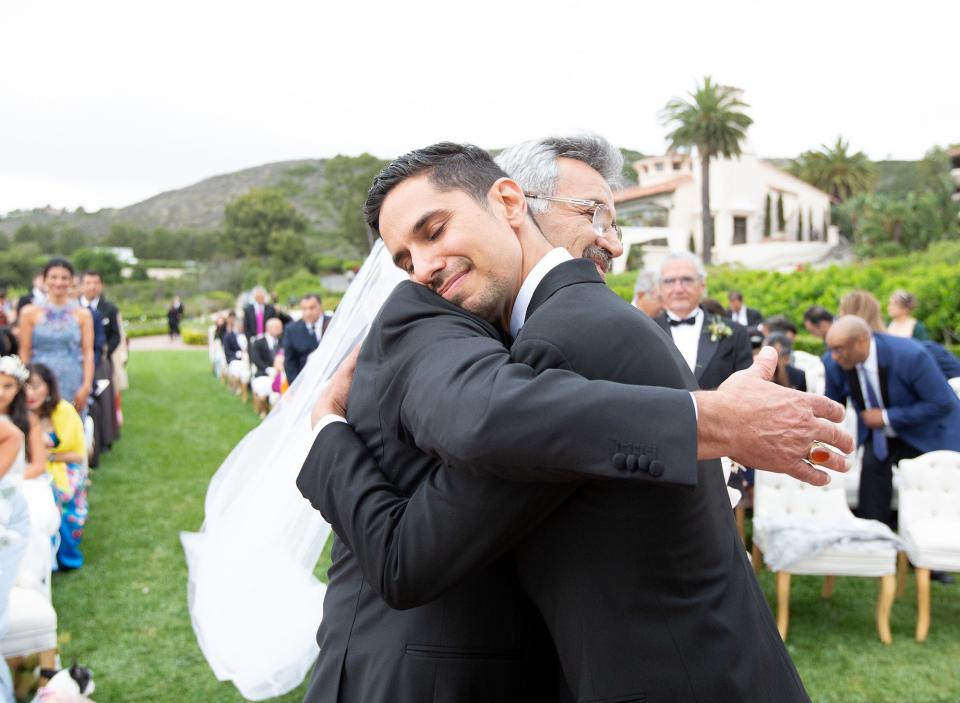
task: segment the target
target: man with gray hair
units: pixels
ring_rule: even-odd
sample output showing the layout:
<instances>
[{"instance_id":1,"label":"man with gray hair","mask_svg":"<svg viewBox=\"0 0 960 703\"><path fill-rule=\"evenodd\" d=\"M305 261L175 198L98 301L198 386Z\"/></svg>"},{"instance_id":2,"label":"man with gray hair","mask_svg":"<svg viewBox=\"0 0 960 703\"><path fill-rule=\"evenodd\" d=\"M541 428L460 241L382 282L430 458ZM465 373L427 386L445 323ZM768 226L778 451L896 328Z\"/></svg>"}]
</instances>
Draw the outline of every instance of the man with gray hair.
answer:
<instances>
[{"instance_id":1,"label":"man with gray hair","mask_svg":"<svg viewBox=\"0 0 960 703\"><path fill-rule=\"evenodd\" d=\"M706 312L699 307L706 291L706 272L700 258L689 252L674 252L665 257L658 268L658 280L660 297L665 311L655 319L672 338L696 378L701 389L715 389L736 371L749 368L752 363L752 354L746 327L727 319Z\"/></svg>"},{"instance_id":2,"label":"man with gray hair","mask_svg":"<svg viewBox=\"0 0 960 703\"><path fill-rule=\"evenodd\" d=\"M267 296L266 291L263 287L258 285L252 289L251 294L253 302L246 305L243 310L244 322L244 327L251 339L256 335L260 335L265 333L265 326L266 320L277 316L276 311L273 305L266 302Z\"/></svg>"},{"instance_id":3,"label":"man with gray hair","mask_svg":"<svg viewBox=\"0 0 960 703\"><path fill-rule=\"evenodd\" d=\"M619 228L616 224L612 190L618 187L623 161L621 152L606 140L596 135L585 134L571 137L551 137L523 142L506 149L495 158L496 163L519 184L525 193L529 212L550 244L567 249L573 256L591 259L603 278L610 270L613 259L621 255L623 250Z\"/></svg>"},{"instance_id":4,"label":"man with gray hair","mask_svg":"<svg viewBox=\"0 0 960 703\"><path fill-rule=\"evenodd\" d=\"M656 318L663 311L663 305L659 295L657 272L650 270L641 270L638 274L634 290L633 305L651 318Z\"/></svg>"}]
</instances>

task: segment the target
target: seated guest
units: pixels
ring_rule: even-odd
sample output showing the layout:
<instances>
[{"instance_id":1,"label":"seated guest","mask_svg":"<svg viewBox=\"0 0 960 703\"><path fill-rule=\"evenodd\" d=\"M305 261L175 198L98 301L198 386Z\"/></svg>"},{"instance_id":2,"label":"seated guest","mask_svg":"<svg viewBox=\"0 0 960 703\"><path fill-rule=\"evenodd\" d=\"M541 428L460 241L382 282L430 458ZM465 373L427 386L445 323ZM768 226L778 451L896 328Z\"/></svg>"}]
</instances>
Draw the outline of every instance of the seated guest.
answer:
<instances>
[{"instance_id":1,"label":"seated guest","mask_svg":"<svg viewBox=\"0 0 960 703\"><path fill-rule=\"evenodd\" d=\"M657 276L655 271L647 270L642 270L638 274L634 290L634 294L633 305L650 317L654 318L662 312L663 306L660 300L657 288Z\"/></svg>"},{"instance_id":2,"label":"seated guest","mask_svg":"<svg viewBox=\"0 0 960 703\"><path fill-rule=\"evenodd\" d=\"M706 272L699 257L689 252L670 253L661 263L658 272L659 294L665 310L655 320L671 337L703 390L715 389L732 374L751 365L752 357L746 327L700 309L706 288Z\"/></svg>"},{"instance_id":3,"label":"seated guest","mask_svg":"<svg viewBox=\"0 0 960 703\"><path fill-rule=\"evenodd\" d=\"M747 307L744 303L742 293L738 290L733 290L728 293L729 317L734 321L750 329L757 329L763 320L763 316L758 310Z\"/></svg>"},{"instance_id":4,"label":"seated guest","mask_svg":"<svg viewBox=\"0 0 960 703\"><path fill-rule=\"evenodd\" d=\"M768 336L777 333L783 334L792 342L796 337L798 330L796 326L790 319L783 315L776 315L765 319L761 324L762 329Z\"/></svg>"},{"instance_id":5,"label":"seated guest","mask_svg":"<svg viewBox=\"0 0 960 703\"><path fill-rule=\"evenodd\" d=\"M916 308L918 303L916 296L903 290L896 290L891 294L887 308L891 321L887 329L888 333L895 336L911 338L921 341L929 340L929 335L923 323L913 317L913 312Z\"/></svg>"},{"instance_id":6,"label":"seated guest","mask_svg":"<svg viewBox=\"0 0 960 703\"><path fill-rule=\"evenodd\" d=\"M902 459L941 449L960 451L960 402L932 358L918 342L873 331L864 319L848 314L836 320L825 338L830 352L823 356L826 375L826 396L844 405L849 397L858 414L858 442L864 449L859 495L858 516L892 524L892 466Z\"/></svg>"},{"instance_id":7,"label":"seated guest","mask_svg":"<svg viewBox=\"0 0 960 703\"><path fill-rule=\"evenodd\" d=\"M300 305L302 317L298 321L288 325L284 331L283 345L284 351L284 364L288 383L292 384L305 365L307 358L317 347L329 323L330 317L325 314L320 297L316 294L311 293L302 297Z\"/></svg>"},{"instance_id":8,"label":"seated guest","mask_svg":"<svg viewBox=\"0 0 960 703\"><path fill-rule=\"evenodd\" d=\"M84 561L80 546L88 511L87 500L87 482L86 449L82 420L72 405L60 397L56 377L44 364L29 364L27 368L30 374L26 384L26 398L28 407L38 420L47 449L47 471L51 478L54 496L61 511L60 544L57 553L57 564L61 570L81 568Z\"/></svg>"},{"instance_id":9,"label":"seated guest","mask_svg":"<svg viewBox=\"0 0 960 703\"><path fill-rule=\"evenodd\" d=\"M870 328L876 332L885 332L886 328L882 316L879 302L875 296L864 290L854 290L841 298L838 312L839 316L848 315L855 315L866 321Z\"/></svg>"},{"instance_id":10,"label":"seated guest","mask_svg":"<svg viewBox=\"0 0 960 703\"><path fill-rule=\"evenodd\" d=\"M804 326L810 334L823 340L832 323L834 318L830 312L821 306L811 306L804 312L803 319Z\"/></svg>"},{"instance_id":11,"label":"seated guest","mask_svg":"<svg viewBox=\"0 0 960 703\"><path fill-rule=\"evenodd\" d=\"M244 402L246 402L251 375L248 351L249 344L248 339L244 332L244 325L240 319L236 319L232 330L224 335L223 345L225 357L227 362L227 377L235 393L241 396Z\"/></svg>"},{"instance_id":12,"label":"seated guest","mask_svg":"<svg viewBox=\"0 0 960 703\"><path fill-rule=\"evenodd\" d=\"M262 335L256 337L250 345L250 360L254 367L254 377L251 382L251 388L253 392L255 408L261 415L265 415L272 392L273 376L276 372L274 366L275 359L283 332L283 326L281 320L277 318L270 318L266 324L266 332Z\"/></svg>"},{"instance_id":13,"label":"seated guest","mask_svg":"<svg viewBox=\"0 0 960 703\"><path fill-rule=\"evenodd\" d=\"M773 332L763 342L763 346L772 346L778 351L778 364L772 380L775 384L805 392L807 391L806 377L803 371L791 365L791 358L793 350L793 343L789 336L782 332Z\"/></svg>"}]
</instances>

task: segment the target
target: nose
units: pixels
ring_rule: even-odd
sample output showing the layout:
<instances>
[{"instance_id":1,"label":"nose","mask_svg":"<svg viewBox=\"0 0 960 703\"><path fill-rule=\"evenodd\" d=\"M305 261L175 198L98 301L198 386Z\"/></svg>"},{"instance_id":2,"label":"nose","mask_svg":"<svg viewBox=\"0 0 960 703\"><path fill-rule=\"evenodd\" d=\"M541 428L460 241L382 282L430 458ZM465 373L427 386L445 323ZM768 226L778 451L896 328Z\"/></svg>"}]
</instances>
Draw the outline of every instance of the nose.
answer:
<instances>
[{"instance_id":1,"label":"nose","mask_svg":"<svg viewBox=\"0 0 960 703\"><path fill-rule=\"evenodd\" d=\"M436 255L425 249L415 249L411 251L411 262L413 271L410 277L413 281L420 284L429 286L439 271L443 269L445 265L445 260L441 257Z\"/></svg>"},{"instance_id":2,"label":"nose","mask_svg":"<svg viewBox=\"0 0 960 703\"><path fill-rule=\"evenodd\" d=\"M612 226L605 234L597 237L596 244L608 252L614 258L621 256L624 250L622 243L618 238Z\"/></svg>"}]
</instances>

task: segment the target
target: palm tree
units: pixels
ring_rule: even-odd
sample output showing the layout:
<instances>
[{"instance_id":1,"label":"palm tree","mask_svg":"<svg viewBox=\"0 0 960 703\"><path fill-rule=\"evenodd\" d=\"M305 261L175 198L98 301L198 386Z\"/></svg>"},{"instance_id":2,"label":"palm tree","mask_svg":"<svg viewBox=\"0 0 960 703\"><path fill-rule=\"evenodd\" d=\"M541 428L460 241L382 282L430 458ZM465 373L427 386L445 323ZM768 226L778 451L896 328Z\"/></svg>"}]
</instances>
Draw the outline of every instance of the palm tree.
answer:
<instances>
[{"instance_id":1,"label":"palm tree","mask_svg":"<svg viewBox=\"0 0 960 703\"><path fill-rule=\"evenodd\" d=\"M850 153L848 143L838 136L833 148L823 144L819 150L803 152L790 169L797 176L831 195L836 202L842 202L859 193L869 191L873 186L876 176L875 168L863 152Z\"/></svg>"},{"instance_id":2,"label":"palm tree","mask_svg":"<svg viewBox=\"0 0 960 703\"><path fill-rule=\"evenodd\" d=\"M696 146L701 163L702 181L701 193L703 240L703 259L705 264L710 265L714 230L709 201L709 164L714 157L721 155L727 158L741 154L741 144L752 121L741 109L750 107L740 99L741 90L717 84L708 75L687 99L672 98L661 112L661 121L666 126L673 126L667 136L671 150L687 149Z\"/></svg>"}]
</instances>

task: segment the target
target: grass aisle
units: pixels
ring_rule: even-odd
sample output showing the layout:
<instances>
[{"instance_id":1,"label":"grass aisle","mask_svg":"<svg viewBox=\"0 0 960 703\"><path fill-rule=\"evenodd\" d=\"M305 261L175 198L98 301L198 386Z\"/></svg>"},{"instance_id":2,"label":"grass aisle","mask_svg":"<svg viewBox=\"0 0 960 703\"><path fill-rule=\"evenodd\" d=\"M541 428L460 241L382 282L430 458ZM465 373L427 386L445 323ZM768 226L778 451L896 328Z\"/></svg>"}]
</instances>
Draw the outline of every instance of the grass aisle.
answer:
<instances>
[{"instance_id":1,"label":"grass aisle","mask_svg":"<svg viewBox=\"0 0 960 703\"><path fill-rule=\"evenodd\" d=\"M80 571L54 575L53 590L65 665L73 658L92 668L98 688L93 698L100 703L230 703L244 700L231 684L217 682L198 648L189 619L186 600L187 571L179 537L181 530L196 531L202 523L204 498L210 477L239 439L258 423L258 418L211 376L205 351L134 352L129 366L131 386L122 399L125 421L122 438L93 473L94 484L90 492L90 516L82 545L87 564ZM277 700L302 702L302 689Z\"/></svg>"},{"instance_id":2,"label":"grass aisle","mask_svg":"<svg viewBox=\"0 0 960 703\"><path fill-rule=\"evenodd\" d=\"M124 396L125 424L123 438L94 473L90 517L83 545L88 564L78 572L54 575L54 600L59 615L63 662L76 658L93 669L98 686L94 698L100 703L213 703L242 701L232 684L216 682L196 643L186 607L186 569L178 533L197 530L202 522L204 497L209 478L239 439L259 422L250 409L231 396L210 374L205 351L135 352L130 363L131 388ZM960 586L932 585L932 626L928 641L921 645L912 640L915 617L915 583L911 577L906 598L896 600L892 614L893 646L885 647L876 639L874 615L877 591L876 579L839 578L832 601L820 599L821 578L793 577L789 650L815 703L941 703L960 700ZM774 603L772 575L765 573L760 577L769 602ZM303 700L303 687L278 700L284 703ZM236 578L244 576L241 564Z\"/></svg>"}]
</instances>

